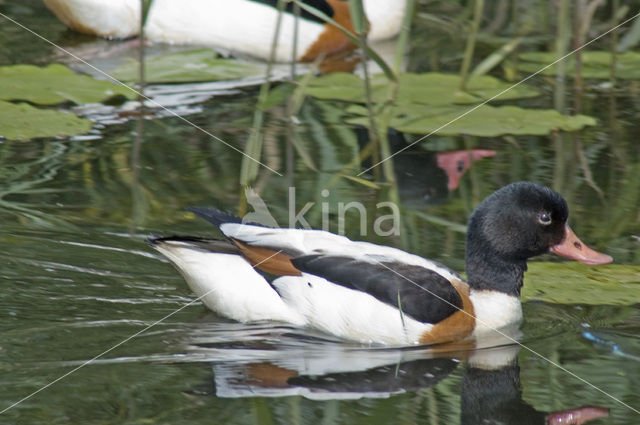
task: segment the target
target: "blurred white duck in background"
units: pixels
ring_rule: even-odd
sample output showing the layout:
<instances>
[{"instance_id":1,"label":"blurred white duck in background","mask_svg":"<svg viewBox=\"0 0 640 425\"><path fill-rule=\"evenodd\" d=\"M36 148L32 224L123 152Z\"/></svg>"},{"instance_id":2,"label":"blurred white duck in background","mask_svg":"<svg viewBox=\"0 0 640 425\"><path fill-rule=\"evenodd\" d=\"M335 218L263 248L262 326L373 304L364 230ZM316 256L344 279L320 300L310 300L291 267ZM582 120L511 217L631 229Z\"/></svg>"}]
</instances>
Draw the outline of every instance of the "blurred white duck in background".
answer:
<instances>
[{"instance_id":1,"label":"blurred white duck in background","mask_svg":"<svg viewBox=\"0 0 640 425\"><path fill-rule=\"evenodd\" d=\"M145 36L149 41L182 44L208 45L234 53L265 59L269 58L278 13L276 8L277 0L152 0L145 25ZM47 7L68 27L79 32L111 38L126 38L138 36L140 28L141 0L43 0ZM302 10L298 24L297 51L294 59L304 62L312 61L323 54L329 57L344 57L355 48L354 44L337 28ZM384 40L396 36L401 27L406 0L364 0L364 8L369 24L368 41ZM295 28L295 19L292 3L287 3L287 11L283 15L275 57L277 62L288 62L292 60ZM346 28L352 29L348 3L340 0L305 0L304 3L321 11Z\"/></svg>"}]
</instances>

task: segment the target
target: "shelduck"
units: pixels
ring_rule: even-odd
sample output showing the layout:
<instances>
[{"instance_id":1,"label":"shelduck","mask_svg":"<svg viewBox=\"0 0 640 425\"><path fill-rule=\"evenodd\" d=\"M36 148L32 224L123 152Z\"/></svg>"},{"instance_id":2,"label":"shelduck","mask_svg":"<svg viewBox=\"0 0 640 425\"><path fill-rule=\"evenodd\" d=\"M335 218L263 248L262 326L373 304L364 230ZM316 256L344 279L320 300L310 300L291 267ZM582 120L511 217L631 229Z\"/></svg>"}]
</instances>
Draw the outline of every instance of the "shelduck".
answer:
<instances>
[{"instance_id":1,"label":"shelduck","mask_svg":"<svg viewBox=\"0 0 640 425\"><path fill-rule=\"evenodd\" d=\"M520 296L527 259L550 251L592 266L612 262L612 257L593 250L579 240L567 224L568 210L566 201L552 189L530 182L518 182L501 188L481 202L471 215L468 224L466 255L467 283L456 273L438 263L395 248L351 240L325 231L268 227L242 223L240 218L209 208L197 207L188 209L218 227L227 241L188 237L152 237L147 242L170 260L182 274L193 292L212 310L223 316L243 322L266 320L282 321L292 325L312 327L341 338L362 342L398 346L449 342L477 338L491 330L517 325L522 317Z\"/></svg>"},{"instance_id":2,"label":"shelduck","mask_svg":"<svg viewBox=\"0 0 640 425\"><path fill-rule=\"evenodd\" d=\"M151 41L179 44L209 45L235 53L269 59L278 13L276 8L277 0L153 0L145 22L145 37ZM127 38L139 35L141 9L139 0L43 0L47 7L68 27L79 32L111 38ZM276 61L287 62L294 58L301 61L312 61L319 56L343 57L356 47L341 31L306 11L302 11L297 28L297 48L294 54L294 37L296 26L292 3L288 3L286 12L283 16L276 51ZM406 0L364 0L365 13L369 22L368 39L372 41L390 39L400 31ZM305 0L304 3L324 13L346 28L353 30L347 1L336 0Z\"/></svg>"}]
</instances>

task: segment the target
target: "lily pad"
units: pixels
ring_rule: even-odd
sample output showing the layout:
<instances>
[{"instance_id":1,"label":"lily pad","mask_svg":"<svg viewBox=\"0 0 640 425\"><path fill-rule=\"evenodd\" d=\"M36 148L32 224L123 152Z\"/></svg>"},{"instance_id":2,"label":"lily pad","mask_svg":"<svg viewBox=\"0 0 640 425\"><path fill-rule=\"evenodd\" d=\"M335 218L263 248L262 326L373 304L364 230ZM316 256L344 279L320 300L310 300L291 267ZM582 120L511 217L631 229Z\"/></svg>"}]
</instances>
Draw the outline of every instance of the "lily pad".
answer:
<instances>
[{"instance_id":1,"label":"lily pad","mask_svg":"<svg viewBox=\"0 0 640 425\"><path fill-rule=\"evenodd\" d=\"M530 262L528 271L525 275L525 282L523 289L522 299L527 301L532 300L539 300L556 303L569 304L617 305L629 305L640 303L640 266L612 265L593 267L589 267L576 262L556 263Z\"/></svg>"},{"instance_id":2,"label":"lily pad","mask_svg":"<svg viewBox=\"0 0 640 425\"><path fill-rule=\"evenodd\" d=\"M305 89L305 93L311 96L321 99L328 99L359 103L365 103L364 81L359 77L350 73L346 73L336 72L311 79ZM381 83L388 80L384 76L374 75L371 79L372 96L374 100L379 100L385 93L384 88Z\"/></svg>"},{"instance_id":3,"label":"lily pad","mask_svg":"<svg viewBox=\"0 0 640 425\"><path fill-rule=\"evenodd\" d=\"M460 79L458 75L438 73L426 73L422 74L406 73L399 76L399 82L397 100L398 105L412 104L433 105L468 104L480 103L504 91L496 100L507 100L536 97L540 92L523 84L513 87L512 83L507 83L490 76L480 76L471 78L466 91L459 91ZM360 103L365 103L364 83L361 78L352 74L340 73L333 73L328 75L312 79L307 86L306 93L312 96L322 99L332 99ZM386 101L389 82L383 75L376 75L371 79L372 99L377 103Z\"/></svg>"},{"instance_id":4,"label":"lily pad","mask_svg":"<svg viewBox=\"0 0 640 425\"><path fill-rule=\"evenodd\" d=\"M582 77L592 79L610 79L610 66L612 58L610 52L604 51L585 51L582 55ZM640 53L634 52L627 52L616 55L616 60L615 77L622 79L640 79ZM553 62L558 59L556 53L542 52L529 52L519 55L520 62L518 66L520 70L533 73ZM573 75L575 66L575 61L570 57L566 59L567 75ZM548 75L555 75L557 64L544 70L541 74Z\"/></svg>"},{"instance_id":5,"label":"lily pad","mask_svg":"<svg viewBox=\"0 0 640 425\"><path fill-rule=\"evenodd\" d=\"M93 103L100 102L118 95L132 98L136 95L127 88L108 81L97 80L85 75L77 74L65 66L58 64L51 64L43 68L31 65L13 65L0 67L0 100L22 100L44 105L52 105L67 101L71 101L77 104Z\"/></svg>"},{"instance_id":6,"label":"lily pad","mask_svg":"<svg viewBox=\"0 0 640 425\"><path fill-rule=\"evenodd\" d=\"M78 117L71 113L66 113L55 110L35 108L26 103L16 104L0 101L0 136L10 140L26 140L34 138L71 136L84 133L92 128L92 122L88 120Z\"/></svg>"},{"instance_id":7,"label":"lily pad","mask_svg":"<svg viewBox=\"0 0 640 425\"><path fill-rule=\"evenodd\" d=\"M153 83L171 83L228 80L263 75L264 71L258 66L238 60L217 58L216 52L209 49L197 49L145 59L145 81ZM137 81L139 77L139 62L133 59L116 69L110 74L115 78L122 81Z\"/></svg>"},{"instance_id":8,"label":"lily pad","mask_svg":"<svg viewBox=\"0 0 640 425\"><path fill-rule=\"evenodd\" d=\"M586 126L596 125L596 119L585 115L565 116L553 109L526 109L515 106L506 106L496 107L484 105L470 112L471 106L443 106L427 108L417 105L409 105L398 107L390 125L400 131L417 134L427 134L433 132L442 135L452 135L465 134L484 137L492 137L509 134L514 135L546 135L555 130L573 131L581 129ZM365 108L360 106L352 106L346 111L362 116L346 120L351 124L368 125L367 112Z\"/></svg>"}]
</instances>

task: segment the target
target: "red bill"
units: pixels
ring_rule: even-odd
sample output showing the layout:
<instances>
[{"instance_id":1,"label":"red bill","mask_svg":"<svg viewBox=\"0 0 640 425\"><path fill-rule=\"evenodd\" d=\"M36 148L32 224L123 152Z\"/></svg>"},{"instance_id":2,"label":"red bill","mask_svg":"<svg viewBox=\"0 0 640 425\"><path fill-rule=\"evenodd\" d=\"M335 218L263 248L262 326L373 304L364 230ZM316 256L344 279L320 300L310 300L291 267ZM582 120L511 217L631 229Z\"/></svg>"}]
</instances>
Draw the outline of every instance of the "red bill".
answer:
<instances>
[{"instance_id":1,"label":"red bill","mask_svg":"<svg viewBox=\"0 0 640 425\"><path fill-rule=\"evenodd\" d=\"M561 256L582 262L589 265L599 265L611 263L613 259L611 256L598 252L590 248L580 240L570 228L567 224L565 227L565 237L562 242L552 247L551 251Z\"/></svg>"}]
</instances>

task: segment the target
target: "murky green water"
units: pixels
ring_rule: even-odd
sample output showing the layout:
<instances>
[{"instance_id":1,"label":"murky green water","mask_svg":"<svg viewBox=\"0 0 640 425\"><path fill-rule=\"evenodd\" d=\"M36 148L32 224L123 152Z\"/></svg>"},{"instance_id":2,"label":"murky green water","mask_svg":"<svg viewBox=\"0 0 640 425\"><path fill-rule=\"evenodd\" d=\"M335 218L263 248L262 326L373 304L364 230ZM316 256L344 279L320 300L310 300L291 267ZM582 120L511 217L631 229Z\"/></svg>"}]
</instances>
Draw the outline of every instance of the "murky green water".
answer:
<instances>
[{"instance_id":1,"label":"murky green water","mask_svg":"<svg viewBox=\"0 0 640 425\"><path fill-rule=\"evenodd\" d=\"M611 397L640 410L640 308L632 302L625 305L525 303L522 343L530 349L505 348L476 353L457 353L439 358L425 349L400 350L363 348L327 339L323 335L266 324L243 325L221 319L197 303L178 273L144 244L149 233L214 235L212 228L182 211L188 205L211 205L234 212L240 204L239 175L241 155L177 118L153 114L142 120L111 110L90 110L89 115L101 120L92 137L24 142L0 141L0 366L3 378L0 410L33 395L0 415L0 422L25 424L88 423L362 424L545 423L545 414L590 405L611 409L609 415L591 423L639 424L640 416ZM493 138L433 137L422 143L424 164L434 164L436 152L474 148L493 149L497 155L476 162L453 191L447 191L445 173L413 168L417 182L400 187L404 205L400 236L380 237L371 231L377 217L390 213L376 204L388 200L388 193L336 176L358 151L358 138L351 127L331 124L344 106L337 103L307 99L295 130L312 156L319 171L309 170L287 145L284 111L276 109L268 113L263 161L283 174L282 178L262 168L254 186L279 222L288 223L289 186L295 186L296 208L315 202L305 217L313 227L323 227L323 210L327 212L329 230L338 231L337 204L358 200L366 206L366 235L360 236L358 214L346 215L348 236L394 245L441 261L456 270L463 270L464 236L460 228L476 203L499 186L518 180L533 180L556 187L570 202L572 227L586 242L614 256L616 263L640 267L640 154L636 144L640 130L640 94L637 81L625 81L613 93L590 85L584 96L584 113L597 117L599 125L577 133ZM207 99L182 106L187 118L240 150L244 149L257 92L254 88L222 89L192 85L158 89L178 92L166 101L178 103L197 92ZM59 52L3 19L0 28L0 64L21 63L45 64L60 59ZM21 2L0 0L0 11L62 45L78 48L87 39L68 32L36 1ZM521 104L551 107L551 81L540 78L535 83L546 90L545 96ZM477 367L484 357L503 360L494 370L480 373ZM396 169L408 169L412 162L398 158ZM550 364L549 360L568 370L599 389ZM424 59L416 58L413 65L425 67ZM74 371L98 355L95 361Z\"/></svg>"}]
</instances>

